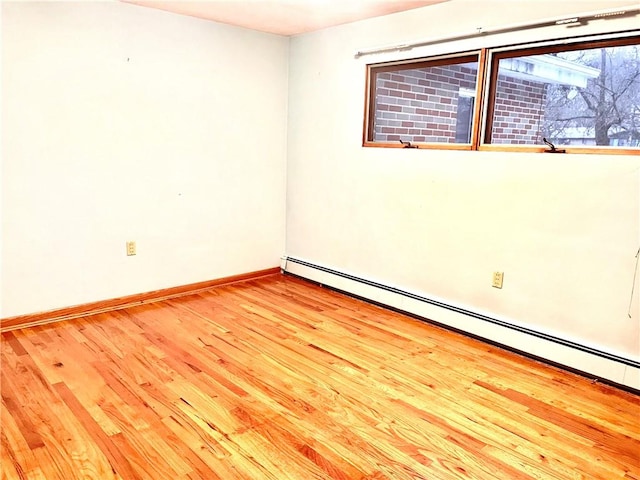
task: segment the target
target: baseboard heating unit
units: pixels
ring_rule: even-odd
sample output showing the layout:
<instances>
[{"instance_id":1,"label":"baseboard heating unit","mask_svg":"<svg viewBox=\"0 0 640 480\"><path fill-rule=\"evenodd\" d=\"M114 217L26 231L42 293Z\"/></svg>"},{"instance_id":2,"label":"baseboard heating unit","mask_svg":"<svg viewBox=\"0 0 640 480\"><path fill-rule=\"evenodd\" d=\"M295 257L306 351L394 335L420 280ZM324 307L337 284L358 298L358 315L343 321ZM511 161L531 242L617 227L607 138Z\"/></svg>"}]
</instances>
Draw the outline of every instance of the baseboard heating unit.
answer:
<instances>
[{"instance_id":1,"label":"baseboard heating unit","mask_svg":"<svg viewBox=\"0 0 640 480\"><path fill-rule=\"evenodd\" d=\"M572 340L524 326L508 319L497 318L464 306L455 305L441 299L430 298L419 293L409 291L294 257L283 257L282 268L283 272L304 278L357 297L415 316L422 320L455 330L523 354L635 392L640 394L640 361L600 349Z\"/></svg>"}]
</instances>

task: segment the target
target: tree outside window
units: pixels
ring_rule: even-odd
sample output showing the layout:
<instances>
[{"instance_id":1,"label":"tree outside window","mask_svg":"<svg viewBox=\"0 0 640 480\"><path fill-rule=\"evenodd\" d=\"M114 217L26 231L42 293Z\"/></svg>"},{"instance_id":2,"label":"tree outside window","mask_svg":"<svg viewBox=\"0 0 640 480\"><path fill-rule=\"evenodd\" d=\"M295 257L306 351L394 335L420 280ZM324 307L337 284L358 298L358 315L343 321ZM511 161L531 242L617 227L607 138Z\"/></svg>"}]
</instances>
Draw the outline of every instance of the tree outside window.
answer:
<instances>
[{"instance_id":1,"label":"tree outside window","mask_svg":"<svg viewBox=\"0 0 640 480\"><path fill-rule=\"evenodd\" d=\"M632 147L640 147L640 45L630 45L559 53L557 57L570 62L592 68L598 71L597 77L589 79L584 87L554 83L548 83L544 120L542 129L545 136L560 144L571 145L625 146Z\"/></svg>"}]
</instances>

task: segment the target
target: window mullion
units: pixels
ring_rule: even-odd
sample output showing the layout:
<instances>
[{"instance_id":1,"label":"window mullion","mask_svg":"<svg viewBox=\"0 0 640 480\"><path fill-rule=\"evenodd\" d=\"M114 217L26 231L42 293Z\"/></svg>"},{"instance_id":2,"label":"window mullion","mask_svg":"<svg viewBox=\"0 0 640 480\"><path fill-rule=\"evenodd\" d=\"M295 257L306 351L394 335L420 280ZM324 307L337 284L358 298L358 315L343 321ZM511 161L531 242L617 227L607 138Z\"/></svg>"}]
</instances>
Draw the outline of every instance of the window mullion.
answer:
<instances>
[{"instance_id":1,"label":"window mullion","mask_svg":"<svg viewBox=\"0 0 640 480\"><path fill-rule=\"evenodd\" d=\"M483 48L480 53L478 65L479 65L478 75L476 89L476 101L474 109L474 113L472 122L472 134L471 138L472 150L478 150L481 140L483 114L484 110L485 85L488 68L487 62L489 57L487 49Z\"/></svg>"}]
</instances>

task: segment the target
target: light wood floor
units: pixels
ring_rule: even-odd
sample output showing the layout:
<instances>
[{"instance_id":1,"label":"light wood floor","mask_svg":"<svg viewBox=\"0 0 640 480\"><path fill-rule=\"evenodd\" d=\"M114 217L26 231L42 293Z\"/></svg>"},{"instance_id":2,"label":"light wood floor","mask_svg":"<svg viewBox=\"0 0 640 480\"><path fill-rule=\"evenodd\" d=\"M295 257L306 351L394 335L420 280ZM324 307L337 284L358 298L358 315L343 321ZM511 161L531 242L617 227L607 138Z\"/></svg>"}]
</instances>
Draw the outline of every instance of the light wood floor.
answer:
<instances>
[{"instance_id":1,"label":"light wood floor","mask_svg":"<svg viewBox=\"0 0 640 480\"><path fill-rule=\"evenodd\" d=\"M2 389L2 479L168 479L244 480L523 479L640 479L640 398L403 316L292 278L279 275L218 288L209 292L66 322L2 334Z\"/></svg>"}]
</instances>

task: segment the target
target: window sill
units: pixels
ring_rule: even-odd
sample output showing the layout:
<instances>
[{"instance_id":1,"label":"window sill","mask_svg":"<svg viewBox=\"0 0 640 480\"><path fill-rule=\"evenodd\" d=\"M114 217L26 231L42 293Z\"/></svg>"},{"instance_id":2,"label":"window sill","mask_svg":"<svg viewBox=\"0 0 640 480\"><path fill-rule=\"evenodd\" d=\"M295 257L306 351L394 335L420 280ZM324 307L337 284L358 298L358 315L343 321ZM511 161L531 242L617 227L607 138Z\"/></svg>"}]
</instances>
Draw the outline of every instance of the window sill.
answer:
<instances>
[{"instance_id":1,"label":"window sill","mask_svg":"<svg viewBox=\"0 0 640 480\"><path fill-rule=\"evenodd\" d=\"M469 144L445 144L423 143L411 143L411 147L400 143L374 142L364 141L362 147L383 148L391 148L410 149L414 150L417 149L428 150L426 149L435 150L464 150L471 151L473 147Z\"/></svg>"},{"instance_id":2,"label":"window sill","mask_svg":"<svg viewBox=\"0 0 640 480\"><path fill-rule=\"evenodd\" d=\"M536 145L511 145L489 144L483 144L479 146L479 151L510 152L539 153L552 153L557 155L576 154L622 155L640 155L640 148L600 147L577 147L573 146L557 145L558 150L565 150L562 152L551 152L548 147Z\"/></svg>"},{"instance_id":3,"label":"window sill","mask_svg":"<svg viewBox=\"0 0 640 480\"><path fill-rule=\"evenodd\" d=\"M435 150L478 151L506 152L519 153L552 153L548 147L537 145L518 145L496 144L484 144L475 149L469 144L444 144L422 143L412 143L410 148L400 143L376 142L364 141L362 146L366 148L375 148ZM640 155L640 148L600 147L580 147L560 145L556 147L563 152L552 152L557 155L578 154L619 155L631 155L636 156Z\"/></svg>"}]
</instances>

